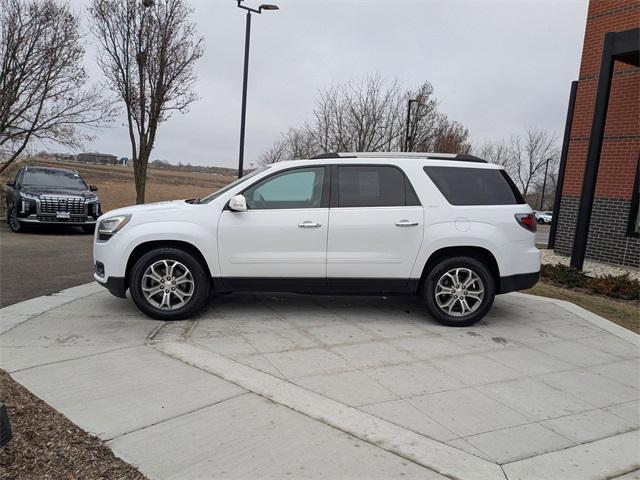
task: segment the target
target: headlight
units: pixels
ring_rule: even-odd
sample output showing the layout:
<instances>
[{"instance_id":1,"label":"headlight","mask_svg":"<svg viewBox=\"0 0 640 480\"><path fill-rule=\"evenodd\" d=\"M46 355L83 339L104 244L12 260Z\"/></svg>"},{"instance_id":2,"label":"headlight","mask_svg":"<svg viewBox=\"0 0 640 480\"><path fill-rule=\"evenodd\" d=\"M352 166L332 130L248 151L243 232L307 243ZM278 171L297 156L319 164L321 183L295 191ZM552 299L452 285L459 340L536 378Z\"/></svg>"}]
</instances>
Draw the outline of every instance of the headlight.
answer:
<instances>
[{"instance_id":1,"label":"headlight","mask_svg":"<svg viewBox=\"0 0 640 480\"><path fill-rule=\"evenodd\" d=\"M37 200L39 197L35 195L29 194L24 192L20 192L20 196L23 198L28 199Z\"/></svg>"},{"instance_id":2,"label":"headlight","mask_svg":"<svg viewBox=\"0 0 640 480\"><path fill-rule=\"evenodd\" d=\"M131 215L120 215L101 220L98 226L98 241L105 242L108 240L119 231L128 223L131 218Z\"/></svg>"}]
</instances>

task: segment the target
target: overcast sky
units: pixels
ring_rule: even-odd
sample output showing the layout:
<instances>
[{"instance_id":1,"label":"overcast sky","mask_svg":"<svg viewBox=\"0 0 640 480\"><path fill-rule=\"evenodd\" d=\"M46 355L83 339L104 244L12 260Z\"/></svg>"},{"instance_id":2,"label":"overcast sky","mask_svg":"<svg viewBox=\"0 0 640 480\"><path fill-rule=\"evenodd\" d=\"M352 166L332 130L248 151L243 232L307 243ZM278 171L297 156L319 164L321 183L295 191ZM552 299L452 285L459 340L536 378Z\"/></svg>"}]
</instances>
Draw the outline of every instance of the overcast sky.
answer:
<instances>
[{"instance_id":1,"label":"overcast sky","mask_svg":"<svg viewBox=\"0 0 640 480\"><path fill-rule=\"evenodd\" d=\"M571 81L577 79L586 19L587 0L507 1L310 0L273 0L281 10L252 16L245 164L250 164L279 137L280 133L309 119L320 88L379 72L387 80L397 79L407 87L414 88L427 79L432 83L442 111L469 128L474 142L505 137L532 127L548 129L561 139ZM176 114L160 126L152 159L206 165L233 166L237 164L241 99L245 17L234 0L188 0L194 6L194 19L205 42L205 56L197 63L199 99L185 115ZM111 128L98 131L96 140L86 145L86 150L130 157L128 136L121 121ZM95 50L89 44L85 61L93 82L103 81L95 62ZM87 0L71 0L73 8L86 17ZM257 6L260 1L246 0L246 5Z\"/></svg>"}]
</instances>

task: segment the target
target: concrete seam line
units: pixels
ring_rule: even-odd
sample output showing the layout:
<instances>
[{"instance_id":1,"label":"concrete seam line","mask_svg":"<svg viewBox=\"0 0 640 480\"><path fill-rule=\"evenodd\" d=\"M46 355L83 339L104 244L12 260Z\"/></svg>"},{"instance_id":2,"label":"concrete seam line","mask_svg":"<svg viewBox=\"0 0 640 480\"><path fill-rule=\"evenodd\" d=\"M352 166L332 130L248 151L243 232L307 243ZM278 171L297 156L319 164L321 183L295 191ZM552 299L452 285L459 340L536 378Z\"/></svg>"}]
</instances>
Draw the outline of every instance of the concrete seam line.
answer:
<instances>
[{"instance_id":1,"label":"concrete seam line","mask_svg":"<svg viewBox=\"0 0 640 480\"><path fill-rule=\"evenodd\" d=\"M573 303L568 301L517 292L512 292L507 295L518 297L554 304L600 328L605 330L623 340L640 347L640 335L598 315Z\"/></svg>"},{"instance_id":2,"label":"concrete seam line","mask_svg":"<svg viewBox=\"0 0 640 480\"><path fill-rule=\"evenodd\" d=\"M112 437L100 439L106 443L107 443L135 433L182 417L223 403L252 393L248 391L244 391L242 392L231 396L197 408L155 422L141 427L118 434Z\"/></svg>"},{"instance_id":3,"label":"concrete seam line","mask_svg":"<svg viewBox=\"0 0 640 480\"><path fill-rule=\"evenodd\" d=\"M640 441L640 430L636 430L551 452L503 464L503 468L509 480L536 480L542 478L562 478L568 480L598 480L606 478L613 478L636 469L640 466L637 456L637 446Z\"/></svg>"},{"instance_id":4,"label":"concrete seam line","mask_svg":"<svg viewBox=\"0 0 640 480\"><path fill-rule=\"evenodd\" d=\"M91 353L75 357L52 361L13 370L6 370L11 374L18 373L37 368L57 364L68 362L76 360L94 357L118 351L137 347L144 346L144 343L115 347L108 350L95 353ZM17 347L10 346L6 346L2 348L25 348L21 346ZM66 346L64 347L52 347L55 348L74 348L74 346ZM42 348L50 348L46 346Z\"/></svg>"},{"instance_id":5,"label":"concrete seam line","mask_svg":"<svg viewBox=\"0 0 640 480\"><path fill-rule=\"evenodd\" d=\"M352 407L331 399L279 378L244 365L205 349L185 342L165 342L152 345L156 350L210 373L250 391L367 442L450 478L469 480L506 479L499 465L424 436Z\"/></svg>"}]
</instances>

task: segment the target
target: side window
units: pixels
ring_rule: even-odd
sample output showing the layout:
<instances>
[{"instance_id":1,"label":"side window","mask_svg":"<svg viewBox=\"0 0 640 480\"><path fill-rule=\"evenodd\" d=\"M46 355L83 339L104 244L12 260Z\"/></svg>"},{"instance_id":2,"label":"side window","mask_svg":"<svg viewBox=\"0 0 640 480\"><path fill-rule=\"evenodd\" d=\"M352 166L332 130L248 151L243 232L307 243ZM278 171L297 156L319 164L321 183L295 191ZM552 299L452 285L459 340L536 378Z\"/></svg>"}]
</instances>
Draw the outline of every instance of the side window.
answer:
<instances>
[{"instance_id":1,"label":"side window","mask_svg":"<svg viewBox=\"0 0 640 480\"><path fill-rule=\"evenodd\" d=\"M376 207L420 205L419 201L410 183L401 170L390 166L338 166L338 184L337 207Z\"/></svg>"},{"instance_id":2,"label":"side window","mask_svg":"<svg viewBox=\"0 0 640 480\"><path fill-rule=\"evenodd\" d=\"M15 179L14 178L15 186L16 187L20 186L22 179L24 171L24 169L20 169L17 173Z\"/></svg>"},{"instance_id":3,"label":"side window","mask_svg":"<svg viewBox=\"0 0 640 480\"><path fill-rule=\"evenodd\" d=\"M244 191L248 209L252 210L267 209L319 208L321 204L324 181L324 167L314 167L286 171L268 178Z\"/></svg>"},{"instance_id":4,"label":"side window","mask_svg":"<svg viewBox=\"0 0 640 480\"><path fill-rule=\"evenodd\" d=\"M524 204L525 201L515 185L503 169L488 169L461 167L424 166L424 170L429 177L451 205L460 206L489 205L509 205Z\"/></svg>"}]
</instances>

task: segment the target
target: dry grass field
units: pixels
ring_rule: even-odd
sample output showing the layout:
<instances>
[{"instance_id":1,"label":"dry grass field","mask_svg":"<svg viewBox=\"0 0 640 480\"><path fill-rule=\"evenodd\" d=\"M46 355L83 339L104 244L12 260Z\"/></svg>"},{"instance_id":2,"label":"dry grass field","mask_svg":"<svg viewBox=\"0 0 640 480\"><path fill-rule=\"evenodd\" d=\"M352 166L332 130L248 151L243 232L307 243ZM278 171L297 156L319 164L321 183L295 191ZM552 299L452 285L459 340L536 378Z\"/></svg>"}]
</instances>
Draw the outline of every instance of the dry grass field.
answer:
<instances>
[{"instance_id":1,"label":"dry grass field","mask_svg":"<svg viewBox=\"0 0 640 480\"><path fill-rule=\"evenodd\" d=\"M133 171L132 167L84 164L71 161L44 160L25 160L27 164L47 165L55 167L76 169L88 183L98 185L98 194L102 202L104 212L135 203L135 190L133 176ZM161 169L150 167L146 192L146 203L176 199L202 197L218 189L232 181L234 177L209 173L189 172L178 170ZM9 169L8 175L2 179L2 184L6 183L7 178L13 178L15 172L25 161ZM4 187L0 209L4 219L5 200L4 202Z\"/></svg>"}]
</instances>

